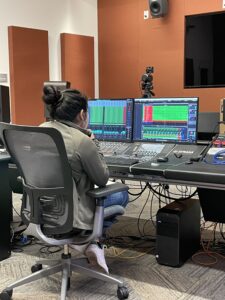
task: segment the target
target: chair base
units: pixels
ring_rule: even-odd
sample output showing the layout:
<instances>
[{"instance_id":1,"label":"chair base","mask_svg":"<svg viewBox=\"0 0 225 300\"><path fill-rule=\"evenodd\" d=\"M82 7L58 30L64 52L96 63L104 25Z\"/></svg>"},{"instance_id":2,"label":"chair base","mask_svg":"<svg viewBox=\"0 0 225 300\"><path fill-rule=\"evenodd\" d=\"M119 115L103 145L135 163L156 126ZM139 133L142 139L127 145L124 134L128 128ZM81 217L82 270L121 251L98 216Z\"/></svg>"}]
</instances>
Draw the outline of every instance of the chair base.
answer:
<instances>
[{"instance_id":1,"label":"chair base","mask_svg":"<svg viewBox=\"0 0 225 300\"><path fill-rule=\"evenodd\" d=\"M17 281L13 283L4 289L0 295L0 300L7 300L11 299L12 295L13 289L17 287L37 280L62 271L61 300L66 300L66 293L70 286L70 278L73 272L81 273L91 277L95 278L111 283L118 285L117 293L118 299L124 299L128 298L129 294L127 289L124 285L123 282L111 276L89 268L89 264L87 258L72 259L70 253L66 254L63 253L61 260L41 260L36 263L31 269L33 273L32 274ZM42 265L49 266L42 269Z\"/></svg>"}]
</instances>

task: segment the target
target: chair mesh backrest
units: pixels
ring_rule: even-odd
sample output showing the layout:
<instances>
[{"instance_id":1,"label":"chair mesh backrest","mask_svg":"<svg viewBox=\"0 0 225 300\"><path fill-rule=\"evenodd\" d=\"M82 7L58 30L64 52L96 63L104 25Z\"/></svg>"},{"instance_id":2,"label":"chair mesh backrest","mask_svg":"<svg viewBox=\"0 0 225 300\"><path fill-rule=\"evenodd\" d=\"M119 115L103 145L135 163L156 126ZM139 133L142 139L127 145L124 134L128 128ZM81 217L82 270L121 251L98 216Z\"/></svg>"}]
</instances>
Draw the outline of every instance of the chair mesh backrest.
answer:
<instances>
[{"instance_id":1,"label":"chair mesh backrest","mask_svg":"<svg viewBox=\"0 0 225 300\"><path fill-rule=\"evenodd\" d=\"M35 188L41 196L35 200L32 195L24 197L22 208L22 216L24 221L30 222L32 217L31 212L32 211L30 204L34 201L40 201L39 209L36 210L36 215L39 214L40 222L43 226L46 234L54 234L65 233L72 229L73 223L73 184L71 168L68 161L63 139L60 133L55 128L33 127L12 125L1 123L1 128L3 139L10 154L14 160L24 180L25 185L31 189ZM46 192L42 190L48 188L53 189L47 197Z\"/></svg>"},{"instance_id":2,"label":"chair mesh backrest","mask_svg":"<svg viewBox=\"0 0 225 300\"><path fill-rule=\"evenodd\" d=\"M25 180L26 184L36 187L42 188L63 187L64 185L64 181L62 169L62 165L60 155L56 146L54 142L50 136L44 133L12 130L8 130L5 134L8 146L12 155L16 160L20 166Z\"/></svg>"}]
</instances>

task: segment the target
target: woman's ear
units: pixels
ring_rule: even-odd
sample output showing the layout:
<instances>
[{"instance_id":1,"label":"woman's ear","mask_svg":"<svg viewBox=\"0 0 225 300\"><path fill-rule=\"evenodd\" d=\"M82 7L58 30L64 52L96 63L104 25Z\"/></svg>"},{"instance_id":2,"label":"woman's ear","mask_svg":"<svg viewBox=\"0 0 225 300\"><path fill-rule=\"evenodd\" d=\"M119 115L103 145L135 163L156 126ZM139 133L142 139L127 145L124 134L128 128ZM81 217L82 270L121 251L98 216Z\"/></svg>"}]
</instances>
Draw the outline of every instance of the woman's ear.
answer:
<instances>
[{"instance_id":1,"label":"woman's ear","mask_svg":"<svg viewBox=\"0 0 225 300\"><path fill-rule=\"evenodd\" d=\"M88 115L87 111L86 111L82 109L78 114L76 118L76 119L75 123L82 127L83 128L87 128L88 124Z\"/></svg>"},{"instance_id":2,"label":"woman's ear","mask_svg":"<svg viewBox=\"0 0 225 300\"><path fill-rule=\"evenodd\" d=\"M85 121L87 117L87 112L82 109L82 111L81 109L79 116L80 114L80 119L83 121Z\"/></svg>"}]
</instances>

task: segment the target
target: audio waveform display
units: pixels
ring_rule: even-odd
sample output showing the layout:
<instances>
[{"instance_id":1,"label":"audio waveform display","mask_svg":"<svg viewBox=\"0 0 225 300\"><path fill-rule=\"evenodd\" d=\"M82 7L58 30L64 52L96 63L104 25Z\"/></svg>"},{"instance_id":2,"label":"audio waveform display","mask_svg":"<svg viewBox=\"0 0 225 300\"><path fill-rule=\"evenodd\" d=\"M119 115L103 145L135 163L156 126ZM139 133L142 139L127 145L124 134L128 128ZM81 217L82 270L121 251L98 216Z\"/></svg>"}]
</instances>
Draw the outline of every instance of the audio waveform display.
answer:
<instances>
[{"instance_id":1,"label":"audio waveform display","mask_svg":"<svg viewBox=\"0 0 225 300\"><path fill-rule=\"evenodd\" d=\"M133 113L133 99L99 99L95 100L88 100L89 120L89 127L95 135L97 139L101 140L124 141L131 141L132 137Z\"/></svg>"},{"instance_id":2,"label":"audio waveform display","mask_svg":"<svg viewBox=\"0 0 225 300\"><path fill-rule=\"evenodd\" d=\"M195 143L197 138L198 101L197 97L192 98L150 98L134 99L134 115L133 138L134 141L152 141L191 143Z\"/></svg>"},{"instance_id":3,"label":"audio waveform display","mask_svg":"<svg viewBox=\"0 0 225 300\"><path fill-rule=\"evenodd\" d=\"M144 126L143 129L143 138L145 139L164 140L178 140L178 141L182 140L183 137L184 139L184 134L181 129L172 127L161 128L159 127L152 127Z\"/></svg>"},{"instance_id":4,"label":"audio waveform display","mask_svg":"<svg viewBox=\"0 0 225 300\"><path fill-rule=\"evenodd\" d=\"M117 131L113 130L109 130L111 129L107 130L104 130L104 133L105 136L112 137L112 138L116 136L125 136L126 132L127 131L122 130L122 129ZM95 135L103 134L102 133L103 131L97 130L92 130Z\"/></svg>"},{"instance_id":5,"label":"audio waveform display","mask_svg":"<svg viewBox=\"0 0 225 300\"><path fill-rule=\"evenodd\" d=\"M105 107L105 118L104 123L106 124L117 125L121 125L126 123L126 107L121 106L118 106L114 107Z\"/></svg>"},{"instance_id":6,"label":"audio waveform display","mask_svg":"<svg viewBox=\"0 0 225 300\"><path fill-rule=\"evenodd\" d=\"M89 115L90 123L93 124L97 124L102 125L103 123L103 111L104 107L102 106L94 106L89 108Z\"/></svg>"},{"instance_id":7,"label":"audio waveform display","mask_svg":"<svg viewBox=\"0 0 225 300\"><path fill-rule=\"evenodd\" d=\"M188 105L181 105L177 106L173 105L170 106L166 105L164 106L158 106L154 107L153 114L153 120L156 121L165 121L163 122L170 121L168 122L172 121L176 122L179 121L183 121L187 122L188 120Z\"/></svg>"},{"instance_id":8,"label":"audio waveform display","mask_svg":"<svg viewBox=\"0 0 225 300\"><path fill-rule=\"evenodd\" d=\"M153 118L153 110L152 106L143 106L143 121L146 122L152 122Z\"/></svg>"},{"instance_id":9,"label":"audio waveform display","mask_svg":"<svg viewBox=\"0 0 225 300\"><path fill-rule=\"evenodd\" d=\"M143 122L174 122L187 122L188 118L188 105L179 106L171 105L173 106L164 105L161 105L157 106L144 106L143 109Z\"/></svg>"}]
</instances>

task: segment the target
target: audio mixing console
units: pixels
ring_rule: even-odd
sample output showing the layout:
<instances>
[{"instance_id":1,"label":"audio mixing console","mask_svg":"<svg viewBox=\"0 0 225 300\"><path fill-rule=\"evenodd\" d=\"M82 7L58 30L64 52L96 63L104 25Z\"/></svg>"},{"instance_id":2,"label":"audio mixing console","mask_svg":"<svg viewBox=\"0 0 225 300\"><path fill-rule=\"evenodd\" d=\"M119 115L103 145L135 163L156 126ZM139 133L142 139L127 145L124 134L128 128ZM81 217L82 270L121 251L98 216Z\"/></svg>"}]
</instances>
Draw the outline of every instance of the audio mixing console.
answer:
<instances>
[{"instance_id":1,"label":"audio mixing console","mask_svg":"<svg viewBox=\"0 0 225 300\"><path fill-rule=\"evenodd\" d=\"M100 149L104 156L108 156L123 155L124 152L129 148L131 144L130 143L116 142L106 142L100 141L102 142L99 142Z\"/></svg>"},{"instance_id":2,"label":"audio mixing console","mask_svg":"<svg viewBox=\"0 0 225 300\"><path fill-rule=\"evenodd\" d=\"M172 147L166 147L150 161L146 161L142 163L137 164L131 167L131 172L134 174L143 174L160 175L164 175L164 171L168 168L172 166L179 165L183 163L186 164L190 164L194 161L198 161L202 159L204 151L205 151L206 147L205 145L183 145L177 144Z\"/></svg>"},{"instance_id":3,"label":"audio mixing console","mask_svg":"<svg viewBox=\"0 0 225 300\"><path fill-rule=\"evenodd\" d=\"M164 174L165 178L169 179L185 181L188 181L196 183L205 183L209 186L211 184L224 185L225 183L225 171L224 166L220 165L216 165L208 164L203 161L199 161L201 162L193 162L192 164L188 164L188 165L184 163L176 165L170 166L165 170Z\"/></svg>"},{"instance_id":4,"label":"audio mixing console","mask_svg":"<svg viewBox=\"0 0 225 300\"><path fill-rule=\"evenodd\" d=\"M163 151L167 153L170 148L171 150L174 146L174 144L147 143L135 142L137 143L126 143L106 142L101 142L100 144L101 150L106 158L106 162L111 165L114 164L118 164L118 160L123 165L123 158L126 166L130 160L129 166L135 163L149 161L159 154Z\"/></svg>"}]
</instances>

